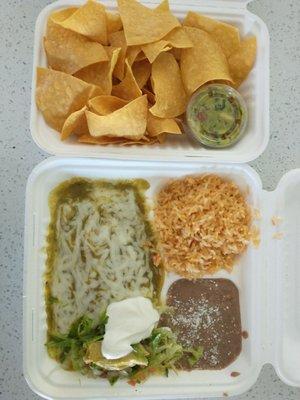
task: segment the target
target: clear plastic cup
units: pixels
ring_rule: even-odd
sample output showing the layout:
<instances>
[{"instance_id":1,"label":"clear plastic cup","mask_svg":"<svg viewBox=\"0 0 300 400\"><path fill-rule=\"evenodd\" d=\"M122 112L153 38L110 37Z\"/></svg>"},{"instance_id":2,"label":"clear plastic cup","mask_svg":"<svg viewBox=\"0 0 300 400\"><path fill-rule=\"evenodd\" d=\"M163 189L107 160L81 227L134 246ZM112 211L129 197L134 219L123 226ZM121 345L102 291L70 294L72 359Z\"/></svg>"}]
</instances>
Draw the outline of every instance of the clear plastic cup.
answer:
<instances>
[{"instance_id":1,"label":"clear plastic cup","mask_svg":"<svg viewBox=\"0 0 300 400\"><path fill-rule=\"evenodd\" d=\"M234 88L225 84L213 84L202 86L191 98L187 107L186 114L186 125L187 133L192 135L195 140L205 146L213 148L223 148L231 146L237 142L242 137L245 132L248 120L248 113L244 99Z\"/></svg>"}]
</instances>

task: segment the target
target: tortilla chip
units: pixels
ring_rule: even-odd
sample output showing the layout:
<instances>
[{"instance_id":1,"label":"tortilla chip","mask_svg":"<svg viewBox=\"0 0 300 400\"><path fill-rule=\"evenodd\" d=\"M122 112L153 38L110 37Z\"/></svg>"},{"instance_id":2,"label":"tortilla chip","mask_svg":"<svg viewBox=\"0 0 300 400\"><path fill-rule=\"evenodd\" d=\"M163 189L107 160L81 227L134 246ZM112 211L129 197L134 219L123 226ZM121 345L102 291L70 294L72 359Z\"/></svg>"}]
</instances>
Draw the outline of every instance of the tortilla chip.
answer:
<instances>
[{"instance_id":1,"label":"tortilla chip","mask_svg":"<svg viewBox=\"0 0 300 400\"><path fill-rule=\"evenodd\" d=\"M132 100L143 95L136 81L131 68L127 60L126 61L126 71L124 79L117 85L113 86L112 91L112 95L127 100Z\"/></svg>"},{"instance_id":2,"label":"tortilla chip","mask_svg":"<svg viewBox=\"0 0 300 400\"><path fill-rule=\"evenodd\" d=\"M76 111L69 115L64 124L61 133L61 139L62 141L68 138L71 134L75 134L79 135L88 134L88 128L86 119L85 112L87 108L85 105L84 107L77 111Z\"/></svg>"},{"instance_id":3,"label":"tortilla chip","mask_svg":"<svg viewBox=\"0 0 300 400\"><path fill-rule=\"evenodd\" d=\"M228 58L228 62L231 75L234 81L234 86L237 87L246 79L254 64L255 63L257 46L256 38L252 36L243 40L240 45L239 49Z\"/></svg>"},{"instance_id":4,"label":"tortilla chip","mask_svg":"<svg viewBox=\"0 0 300 400\"><path fill-rule=\"evenodd\" d=\"M46 37L44 39L44 45L47 57L48 66L56 70L72 74L89 65L100 62L107 61L108 59L107 55L103 46L99 43L94 42L79 34L64 28L57 24L51 17L48 20Z\"/></svg>"},{"instance_id":5,"label":"tortilla chip","mask_svg":"<svg viewBox=\"0 0 300 400\"><path fill-rule=\"evenodd\" d=\"M155 94L156 102L153 107L150 108L151 113L157 117L166 118L173 118L185 112L187 101L187 97L184 88L179 67L173 55L169 53L161 53L157 58L152 65L152 73L151 77L153 89Z\"/></svg>"},{"instance_id":6,"label":"tortilla chip","mask_svg":"<svg viewBox=\"0 0 300 400\"><path fill-rule=\"evenodd\" d=\"M129 45L137 45L155 42L161 39L174 28L181 25L177 19L170 11L163 8L153 9L148 8L134 0L118 0L118 6L123 25L127 43Z\"/></svg>"},{"instance_id":7,"label":"tortilla chip","mask_svg":"<svg viewBox=\"0 0 300 400\"><path fill-rule=\"evenodd\" d=\"M153 105L154 105L156 100L155 96L153 92L147 88L144 87L142 90L142 93L147 95L148 102Z\"/></svg>"},{"instance_id":8,"label":"tortilla chip","mask_svg":"<svg viewBox=\"0 0 300 400\"><path fill-rule=\"evenodd\" d=\"M180 61L181 57L181 49L179 48L172 48L170 51L171 55L172 53L173 55L177 61Z\"/></svg>"},{"instance_id":9,"label":"tortilla chip","mask_svg":"<svg viewBox=\"0 0 300 400\"><path fill-rule=\"evenodd\" d=\"M239 30L235 26L225 23L216 20L194 12L188 12L188 13L183 22L183 25L198 28L210 34L213 38L219 45L222 49L226 57L227 57L234 52L239 48L240 41Z\"/></svg>"},{"instance_id":10,"label":"tortilla chip","mask_svg":"<svg viewBox=\"0 0 300 400\"><path fill-rule=\"evenodd\" d=\"M131 46L127 48L126 57L130 66L134 63L138 55L141 51L141 50L140 46Z\"/></svg>"},{"instance_id":11,"label":"tortilla chip","mask_svg":"<svg viewBox=\"0 0 300 400\"><path fill-rule=\"evenodd\" d=\"M110 45L121 49L115 68L112 75L121 80L124 78L125 66L125 61L127 49L127 45L125 37L124 31L118 31L113 33L109 34L109 41Z\"/></svg>"},{"instance_id":12,"label":"tortilla chip","mask_svg":"<svg viewBox=\"0 0 300 400\"><path fill-rule=\"evenodd\" d=\"M151 64L152 63L153 63L159 54L163 52L169 51L172 47L166 40L162 39L162 40L142 46L142 50L145 55Z\"/></svg>"},{"instance_id":13,"label":"tortilla chip","mask_svg":"<svg viewBox=\"0 0 300 400\"><path fill-rule=\"evenodd\" d=\"M104 116L100 116L89 111L86 111L86 115L89 129L90 135L96 137L104 136L115 137L123 137L131 139L136 139L138 140L143 137L146 129L148 107L147 96L142 96L132 101L120 109L117 110L110 114Z\"/></svg>"},{"instance_id":14,"label":"tortilla chip","mask_svg":"<svg viewBox=\"0 0 300 400\"><path fill-rule=\"evenodd\" d=\"M155 143L158 141L157 138L150 138L150 139L146 137L145 136L138 140L132 140L124 138L106 137L93 137L89 135L84 135L79 138L78 141L82 143L85 143L99 145L108 145L112 144L114 145L116 144L120 146L141 145L146 145L144 144L150 145Z\"/></svg>"},{"instance_id":15,"label":"tortilla chip","mask_svg":"<svg viewBox=\"0 0 300 400\"><path fill-rule=\"evenodd\" d=\"M159 11L170 11L169 2L168 0L163 0L155 9Z\"/></svg>"},{"instance_id":16,"label":"tortilla chip","mask_svg":"<svg viewBox=\"0 0 300 400\"><path fill-rule=\"evenodd\" d=\"M144 137L139 140L129 140L125 141L122 143L120 143L120 146L140 145L151 145L157 142L157 138L154 138L148 139L145 137Z\"/></svg>"},{"instance_id":17,"label":"tortilla chip","mask_svg":"<svg viewBox=\"0 0 300 400\"><path fill-rule=\"evenodd\" d=\"M49 18L53 19L51 20L59 24L68 18L78 10L78 7L72 7L64 9L52 13Z\"/></svg>"},{"instance_id":18,"label":"tortilla chip","mask_svg":"<svg viewBox=\"0 0 300 400\"><path fill-rule=\"evenodd\" d=\"M140 52L136 57L135 62L137 62L145 60L147 57L145 55L141 50Z\"/></svg>"},{"instance_id":19,"label":"tortilla chip","mask_svg":"<svg viewBox=\"0 0 300 400\"><path fill-rule=\"evenodd\" d=\"M162 133L181 134L182 134L182 132L179 126L174 119L163 118L159 118L153 115L149 112L148 114L147 125L147 132L150 137L153 137L161 135Z\"/></svg>"},{"instance_id":20,"label":"tortilla chip","mask_svg":"<svg viewBox=\"0 0 300 400\"><path fill-rule=\"evenodd\" d=\"M111 13L107 11L106 10L107 26L107 32L110 33L116 32L122 30L123 27L120 15L118 14Z\"/></svg>"},{"instance_id":21,"label":"tortilla chip","mask_svg":"<svg viewBox=\"0 0 300 400\"><path fill-rule=\"evenodd\" d=\"M158 141L160 144L164 143L167 136L167 135L166 133L162 133L156 137Z\"/></svg>"},{"instance_id":22,"label":"tortilla chip","mask_svg":"<svg viewBox=\"0 0 300 400\"><path fill-rule=\"evenodd\" d=\"M108 46L104 46L104 48L107 54L109 59L111 59L113 54L113 53L116 49L121 50L121 48L119 47L115 47L110 45Z\"/></svg>"},{"instance_id":23,"label":"tortilla chip","mask_svg":"<svg viewBox=\"0 0 300 400\"><path fill-rule=\"evenodd\" d=\"M180 63L183 81L186 91L190 95L207 82L215 80L220 80L232 82L232 79L229 72L228 62L221 48L208 33L197 28L185 27L185 29L193 43L194 47L187 49L182 49Z\"/></svg>"},{"instance_id":24,"label":"tortilla chip","mask_svg":"<svg viewBox=\"0 0 300 400\"><path fill-rule=\"evenodd\" d=\"M113 49L111 59L107 62L97 63L84 68L74 74L74 76L87 82L98 86L102 90L102 94L111 94L112 88L112 75L118 59L119 54L121 49Z\"/></svg>"},{"instance_id":25,"label":"tortilla chip","mask_svg":"<svg viewBox=\"0 0 300 400\"><path fill-rule=\"evenodd\" d=\"M132 71L136 81L136 82L141 90L143 87L147 82L150 76L151 72L151 64L147 61L149 60L144 60L139 62L135 62L132 67Z\"/></svg>"},{"instance_id":26,"label":"tortilla chip","mask_svg":"<svg viewBox=\"0 0 300 400\"><path fill-rule=\"evenodd\" d=\"M193 44L191 40L188 35L182 27L178 28L176 28L164 37L164 40L166 40L173 46L171 47L180 48L188 48L193 47Z\"/></svg>"},{"instance_id":27,"label":"tortilla chip","mask_svg":"<svg viewBox=\"0 0 300 400\"><path fill-rule=\"evenodd\" d=\"M78 138L78 141L81 143L96 144L101 145L118 144L123 143L125 139L124 138L108 137L102 136L104 137L94 137L90 135L83 135Z\"/></svg>"},{"instance_id":28,"label":"tortilla chip","mask_svg":"<svg viewBox=\"0 0 300 400\"><path fill-rule=\"evenodd\" d=\"M99 115L107 115L123 107L128 104L128 101L119 98L114 96L106 95L101 96L95 97L88 102L89 109L93 112Z\"/></svg>"},{"instance_id":29,"label":"tortilla chip","mask_svg":"<svg viewBox=\"0 0 300 400\"><path fill-rule=\"evenodd\" d=\"M193 44L184 30L180 27L174 29L161 40L159 41L142 46L142 50L150 62L153 63L154 61L161 52L170 50L172 47L179 48L188 48L193 47Z\"/></svg>"},{"instance_id":30,"label":"tortilla chip","mask_svg":"<svg viewBox=\"0 0 300 400\"><path fill-rule=\"evenodd\" d=\"M63 28L68 29L85 36L92 40L99 42L104 45L108 44L107 43L107 21L106 14L104 6L97 2L92 0L88 0L87 2L76 11L68 18L67 18L62 22L60 24Z\"/></svg>"},{"instance_id":31,"label":"tortilla chip","mask_svg":"<svg viewBox=\"0 0 300 400\"><path fill-rule=\"evenodd\" d=\"M90 98L100 95L101 91L95 86L87 83L68 74L61 72L43 68L37 68L36 97L37 106L43 115L48 125L60 132L62 129L65 121L69 115L85 106Z\"/></svg>"},{"instance_id":32,"label":"tortilla chip","mask_svg":"<svg viewBox=\"0 0 300 400\"><path fill-rule=\"evenodd\" d=\"M127 139L120 143L120 146L141 145L150 145L154 144L158 142L158 137L151 137L147 136L147 131L144 136L140 139L139 140L133 139Z\"/></svg>"}]
</instances>

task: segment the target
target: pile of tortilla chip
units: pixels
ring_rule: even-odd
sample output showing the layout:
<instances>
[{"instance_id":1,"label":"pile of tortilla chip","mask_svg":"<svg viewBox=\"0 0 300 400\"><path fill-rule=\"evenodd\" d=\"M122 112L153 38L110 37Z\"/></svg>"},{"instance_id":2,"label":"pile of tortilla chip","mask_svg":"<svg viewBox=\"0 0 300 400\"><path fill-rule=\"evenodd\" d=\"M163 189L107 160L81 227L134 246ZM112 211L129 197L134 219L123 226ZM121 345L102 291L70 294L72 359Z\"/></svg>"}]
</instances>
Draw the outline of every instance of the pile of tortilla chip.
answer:
<instances>
[{"instance_id":1,"label":"pile of tortilla chip","mask_svg":"<svg viewBox=\"0 0 300 400\"><path fill-rule=\"evenodd\" d=\"M223 82L238 87L246 78L254 64L256 55L256 41L254 37L247 38L241 41L238 29L233 26L190 11L182 23L173 15L166 0L153 9L146 7L135 0L118 0L118 13L111 13L101 4L93 0L89 0L82 7L71 7L52 13L48 19L44 43L48 67L37 69L36 102L46 121L51 127L60 132L62 141L74 134L80 143L125 145L163 143L167 134L182 134L182 127L180 117L184 115L189 98L200 86L213 81Z\"/></svg>"}]
</instances>

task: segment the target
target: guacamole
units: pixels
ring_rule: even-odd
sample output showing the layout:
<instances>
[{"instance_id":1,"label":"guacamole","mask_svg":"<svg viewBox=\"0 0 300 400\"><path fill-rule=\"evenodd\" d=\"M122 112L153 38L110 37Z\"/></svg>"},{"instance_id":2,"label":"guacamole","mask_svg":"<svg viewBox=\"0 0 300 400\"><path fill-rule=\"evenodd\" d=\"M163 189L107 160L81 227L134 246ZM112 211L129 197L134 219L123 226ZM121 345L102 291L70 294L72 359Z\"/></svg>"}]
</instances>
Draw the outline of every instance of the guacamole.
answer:
<instances>
[{"instance_id":1,"label":"guacamole","mask_svg":"<svg viewBox=\"0 0 300 400\"><path fill-rule=\"evenodd\" d=\"M209 147L218 148L222 148L227 147L237 142L244 132L247 121L247 111L244 100L236 90L224 84L211 84L202 88L193 95L187 108L186 115L186 121L189 129L195 138L202 144Z\"/></svg>"}]
</instances>

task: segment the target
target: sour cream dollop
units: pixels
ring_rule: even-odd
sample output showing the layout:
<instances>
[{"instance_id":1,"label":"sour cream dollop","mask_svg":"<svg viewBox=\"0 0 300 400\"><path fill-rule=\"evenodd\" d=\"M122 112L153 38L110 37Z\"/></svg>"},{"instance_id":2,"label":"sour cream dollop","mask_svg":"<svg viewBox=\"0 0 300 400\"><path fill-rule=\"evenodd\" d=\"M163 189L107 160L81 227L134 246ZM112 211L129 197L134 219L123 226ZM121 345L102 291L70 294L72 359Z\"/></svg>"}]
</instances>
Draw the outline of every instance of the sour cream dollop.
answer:
<instances>
[{"instance_id":1,"label":"sour cream dollop","mask_svg":"<svg viewBox=\"0 0 300 400\"><path fill-rule=\"evenodd\" d=\"M104 338L102 344L102 355L108 359L115 359L123 357L134 351L130 345L138 343L142 340L150 336L153 329L159 318L159 314L154 308L150 300L141 296L137 297L131 298L110 304L107 308L108 321L106 327Z\"/></svg>"}]
</instances>

